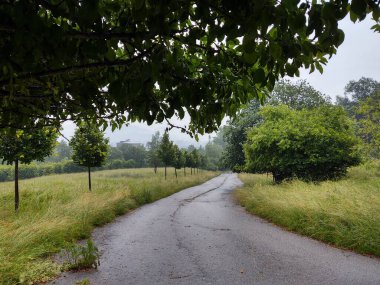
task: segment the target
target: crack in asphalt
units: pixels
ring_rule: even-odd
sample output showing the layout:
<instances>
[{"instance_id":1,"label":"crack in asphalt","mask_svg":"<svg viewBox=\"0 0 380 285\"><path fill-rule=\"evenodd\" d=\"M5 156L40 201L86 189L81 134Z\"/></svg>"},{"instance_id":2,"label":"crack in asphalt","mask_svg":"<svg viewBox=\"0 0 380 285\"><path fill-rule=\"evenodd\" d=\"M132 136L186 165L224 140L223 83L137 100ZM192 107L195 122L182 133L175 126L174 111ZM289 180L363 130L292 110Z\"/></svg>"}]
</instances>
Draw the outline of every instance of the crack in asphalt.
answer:
<instances>
[{"instance_id":1,"label":"crack in asphalt","mask_svg":"<svg viewBox=\"0 0 380 285\"><path fill-rule=\"evenodd\" d=\"M175 219L181 208L188 205L196 199L222 187L225 183L229 176L226 176L221 183L221 184L216 187L213 188L194 196L193 197L182 200L171 216L172 217L171 222L171 226L173 229L174 234L177 241L176 246L180 249L182 249L186 251L187 255L196 267L201 274L202 279L206 279L207 277L207 272L204 270L196 256L193 254L191 248L185 245L182 238L179 235L179 230L176 226L181 224ZM190 275L188 275L184 277L189 277L193 274L188 274Z\"/></svg>"}]
</instances>

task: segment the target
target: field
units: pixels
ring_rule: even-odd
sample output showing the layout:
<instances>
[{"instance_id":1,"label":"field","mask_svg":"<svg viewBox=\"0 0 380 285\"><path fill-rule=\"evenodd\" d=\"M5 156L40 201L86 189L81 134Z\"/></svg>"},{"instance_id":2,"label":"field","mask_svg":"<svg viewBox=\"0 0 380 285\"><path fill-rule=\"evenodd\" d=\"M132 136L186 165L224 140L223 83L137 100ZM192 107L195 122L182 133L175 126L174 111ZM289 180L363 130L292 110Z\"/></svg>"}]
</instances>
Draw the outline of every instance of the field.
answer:
<instances>
[{"instance_id":1,"label":"field","mask_svg":"<svg viewBox=\"0 0 380 285\"><path fill-rule=\"evenodd\" d=\"M13 182L0 183L0 284L30 284L36 280L46 281L60 272L59 266L51 261L50 256L57 252L69 242L73 242L79 239L89 237L93 227L102 225L113 220L116 216L127 212L143 204L151 202L169 195L180 190L206 181L218 173L213 172L201 171L197 174L190 176L190 170L185 178L182 171L178 171L178 180L175 179L174 170L169 168L168 178L165 182L162 169L156 174L150 169L103 170L92 174L93 191L89 193L86 173L54 175L20 181L20 210L18 214L14 213L13 194Z\"/></svg>"},{"instance_id":2,"label":"field","mask_svg":"<svg viewBox=\"0 0 380 285\"><path fill-rule=\"evenodd\" d=\"M249 211L289 230L320 240L338 247L353 250L360 253L373 255L380 257L380 162L373 162L350 169L347 177L343 180L322 182L318 184L306 183L299 181L288 182L278 185L272 184L272 178L265 175L240 174L240 179L246 184L235 192L236 199Z\"/></svg>"}]
</instances>

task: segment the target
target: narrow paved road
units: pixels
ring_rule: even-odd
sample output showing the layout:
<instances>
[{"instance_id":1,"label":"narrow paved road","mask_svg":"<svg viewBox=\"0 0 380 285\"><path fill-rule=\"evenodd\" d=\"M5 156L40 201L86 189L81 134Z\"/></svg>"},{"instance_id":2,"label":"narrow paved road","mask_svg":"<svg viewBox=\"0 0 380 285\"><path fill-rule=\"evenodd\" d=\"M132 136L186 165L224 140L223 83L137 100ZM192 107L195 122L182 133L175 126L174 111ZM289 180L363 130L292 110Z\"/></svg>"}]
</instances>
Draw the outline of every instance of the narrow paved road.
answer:
<instances>
[{"instance_id":1,"label":"narrow paved road","mask_svg":"<svg viewBox=\"0 0 380 285\"><path fill-rule=\"evenodd\" d=\"M370 258L333 248L316 241L287 232L245 212L244 209L234 203L231 196L231 190L242 184L235 174L224 174L199 186L193 187L149 205L144 206L128 215L118 218L116 222L96 230L92 236L101 251L101 265L97 271L66 273L53 284L75 284L75 281L87 278L94 284L214 284L320 284L366 284L380 285L380 259Z\"/></svg>"}]
</instances>

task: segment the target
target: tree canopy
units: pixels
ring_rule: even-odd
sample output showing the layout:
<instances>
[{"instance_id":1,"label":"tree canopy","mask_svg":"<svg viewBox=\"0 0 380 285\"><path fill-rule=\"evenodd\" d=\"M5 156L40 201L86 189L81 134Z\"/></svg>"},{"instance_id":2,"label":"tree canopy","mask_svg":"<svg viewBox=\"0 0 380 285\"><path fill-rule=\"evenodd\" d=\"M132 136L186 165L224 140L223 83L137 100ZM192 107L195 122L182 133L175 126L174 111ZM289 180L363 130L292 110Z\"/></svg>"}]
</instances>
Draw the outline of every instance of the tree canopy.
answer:
<instances>
[{"instance_id":1,"label":"tree canopy","mask_svg":"<svg viewBox=\"0 0 380 285\"><path fill-rule=\"evenodd\" d=\"M45 127L43 128L35 128L27 130L18 130L15 132L11 132L8 130L3 130L0 134L0 158L2 163L15 164L15 210L17 211L19 207L19 200L18 171L19 162L25 164L30 164L33 160L42 161L48 156L52 154L54 146L55 146L57 137L57 131L53 128Z\"/></svg>"},{"instance_id":2,"label":"tree canopy","mask_svg":"<svg viewBox=\"0 0 380 285\"><path fill-rule=\"evenodd\" d=\"M0 127L23 125L35 116L40 124L57 124L70 119L79 121L85 118L97 120L106 125L110 118L113 129L129 121L161 122L175 115L183 119L186 110L192 118L186 130L192 133L212 132L220 125L224 115L235 115L241 105L255 98L263 100L267 89L271 90L279 77L296 75L301 67L322 71L322 66L344 40L344 34L337 24L349 13L352 21L362 20L370 13L375 21L374 29L380 31L379 18L380 14L379 0L295 1L254 0L154 1L128 0L38 1L26 0L22 1L6 0L0 2Z\"/></svg>"},{"instance_id":3,"label":"tree canopy","mask_svg":"<svg viewBox=\"0 0 380 285\"><path fill-rule=\"evenodd\" d=\"M165 169L165 178L166 180L167 172L167 166L171 165L173 163L174 155L174 145L172 141L170 140L168 132L165 132L162 137L158 150L158 153L160 158L164 165Z\"/></svg>"},{"instance_id":4,"label":"tree canopy","mask_svg":"<svg viewBox=\"0 0 380 285\"><path fill-rule=\"evenodd\" d=\"M277 107L267 106L260 112L264 120L260 125L251 129L248 134L248 139L244 147L246 158L246 170L253 172L271 172L275 181L280 182L285 179L296 177L301 179L315 181L336 178L345 174L347 168L360 163L360 157L356 148L359 141L355 136L352 123L342 108L333 106L327 106L311 109L293 110L283 104Z\"/></svg>"},{"instance_id":5,"label":"tree canopy","mask_svg":"<svg viewBox=\"0 0 380 285\"><path fill-rule=\"evenodd\" d=\"M105 162L107 158L109 149L109 140L105 138L103 133L96 126L89 123L81 123L75 131L74 135L71 140L70 145L72 149L72 158L74 162L80 165L88 168L89 191L91 191L91 167L98 167L102 166Z\"/></svg>"},{"instance_id":6,"label":"tree canopy","mask_svg":"<svg viewBox=\"0 0 380 285\"><path fill-rule=\"evenodd\" d=\"M314 88L305 80L300 80L294 83L288 80L281 80L276 84L274 89L271 93L267 104L274 105L279 105L283 104L293 109L301 109L305 108L309 109L319 107L322 105L329 104L331 103L331 99Z\"/></svg>"}]
</instances>

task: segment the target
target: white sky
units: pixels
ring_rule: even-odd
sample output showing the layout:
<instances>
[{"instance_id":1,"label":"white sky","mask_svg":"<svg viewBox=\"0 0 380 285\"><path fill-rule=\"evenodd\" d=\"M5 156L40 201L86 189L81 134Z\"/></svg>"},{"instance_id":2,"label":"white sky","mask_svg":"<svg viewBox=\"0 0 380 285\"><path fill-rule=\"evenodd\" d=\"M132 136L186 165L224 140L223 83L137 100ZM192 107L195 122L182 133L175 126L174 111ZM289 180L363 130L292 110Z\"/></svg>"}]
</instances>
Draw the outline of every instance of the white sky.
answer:
<instances>
[{"instance_id":1,"label":"white sky","mask_svg":"<svg viewBox=\"0 0 380 285\"><path fill-rule=\"evenodd\" d=\"M357 80L364 76L380 81L380 33L373 32L370 28L373 24L373 21L369 20L354 24L346 18L340 24L340 28L344 30L345 34L345 40L338 50L336 55L332 57L324 68L323 75L316 71L311 74L306 70L301 71L300 78L305 79L316 89L329 96L334 100L337 95L344 95L344 86L351 80ZM114 145L119 141L129 139L134 142L146 143L156 131L160 131L161 135L165 130L167 124L155 124L150 126L140 123L133 123L128 126L114 132L107 130L106 134L110 139L111 144ZM171 139L182 148L192 144L197 146L207 144L210 135L200 136L199 143L192 139L186 134L181 133L179 130L171 130L170 135ZM68 122L63 125L63 133L66 137L70 138L73 134L75 127L73 123ZM173 119L173 123L183 125L187 123Z\"/></svg>"}]
</instances>

